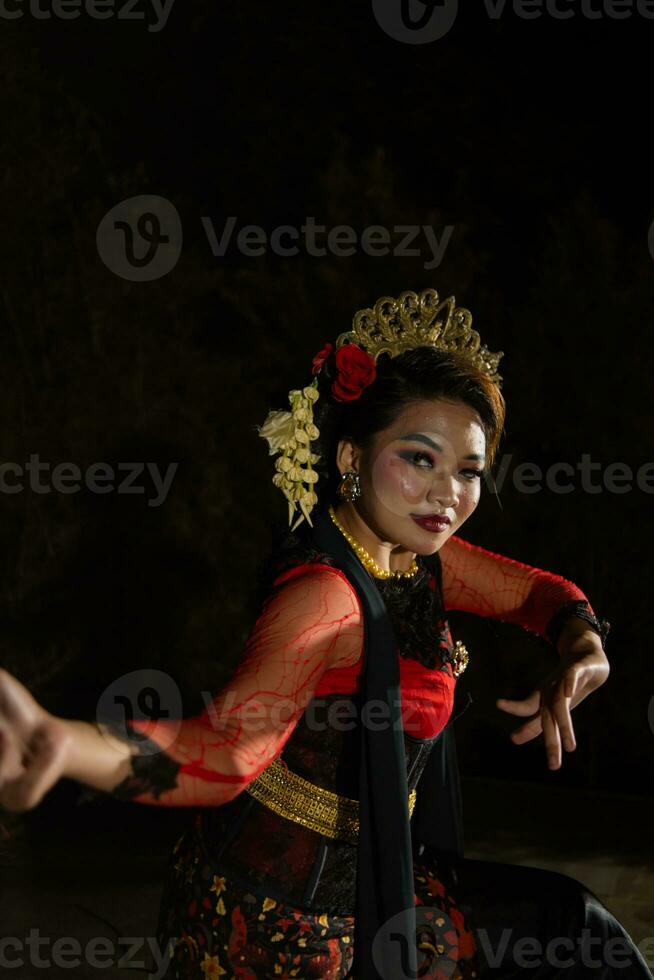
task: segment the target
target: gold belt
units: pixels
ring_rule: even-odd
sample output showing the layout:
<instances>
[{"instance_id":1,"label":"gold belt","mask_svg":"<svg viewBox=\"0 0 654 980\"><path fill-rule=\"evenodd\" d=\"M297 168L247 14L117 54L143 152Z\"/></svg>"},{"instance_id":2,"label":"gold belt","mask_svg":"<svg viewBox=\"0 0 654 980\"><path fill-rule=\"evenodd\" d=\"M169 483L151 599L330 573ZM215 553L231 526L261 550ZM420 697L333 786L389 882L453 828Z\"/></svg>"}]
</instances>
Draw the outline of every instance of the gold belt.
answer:
<instances>
[{"instance_id":1,"label":"gold belt","mask_svg":"<svg viewBox=\"0 0 654 980\"><path fill-rule=\"evenodd\" d=\"M358 842L359 828L359 801L335 793L314 784L288 769L287 765L279 756L249 784L244 788L257 800L278 814L328 837L343 839L354 844ZM413 812L417 794L415 789L408 794L409 817Z\"/></svg>"}]
</instances>

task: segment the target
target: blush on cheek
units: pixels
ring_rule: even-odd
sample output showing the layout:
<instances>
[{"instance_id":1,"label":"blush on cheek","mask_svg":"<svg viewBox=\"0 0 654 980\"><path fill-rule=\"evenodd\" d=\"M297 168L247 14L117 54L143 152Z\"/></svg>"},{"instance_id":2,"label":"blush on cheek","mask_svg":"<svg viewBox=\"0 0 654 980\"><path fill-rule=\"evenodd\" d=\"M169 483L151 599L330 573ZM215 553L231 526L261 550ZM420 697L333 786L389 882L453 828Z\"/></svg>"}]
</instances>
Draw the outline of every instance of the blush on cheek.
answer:
<instances>
[{"instance_id":1,"label":"blush on cheek","mask_svg":"<svg viewBox=\"0 0 654 980\"><path fill-rule=\"evenodd\" d=\"M466 518L474 511L478 504L480 499L480 489L479 484L477 484L470 488L466 493L462 493L460 497L460 502L458 510L464 520Z\"/></svg>"},{"instance_id":2,"label":"blush on cheek","mask_svg":"<svg viewBox=\"0 0 654 980\"><path fill-rule=\"evenodd\" d=\"M387 508L399 513L407 506L413 506L424 498L427 486L427 479L414 467L402 460L395 458L385 458L382 453L375 463L373 469L373 480L377 496Z\"/></svg>"}]
</instances>

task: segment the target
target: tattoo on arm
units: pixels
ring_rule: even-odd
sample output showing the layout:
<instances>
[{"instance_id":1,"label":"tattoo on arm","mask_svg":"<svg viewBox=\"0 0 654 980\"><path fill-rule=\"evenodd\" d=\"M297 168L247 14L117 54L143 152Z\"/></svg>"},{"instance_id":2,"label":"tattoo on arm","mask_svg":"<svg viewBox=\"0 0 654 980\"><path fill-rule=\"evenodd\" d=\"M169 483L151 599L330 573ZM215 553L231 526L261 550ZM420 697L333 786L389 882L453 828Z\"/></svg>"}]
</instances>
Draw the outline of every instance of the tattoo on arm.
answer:
<instances>
[{"instance_id":1,"label":"tattoo on arm","mask_svg":"<svg viewBox=\"0 0 654 980\"><path fill-rule=\"evenodd\" d=\"M104 725L115 736L135 746L137 751L131 758L132 774L127 777L112 790L111 795L120 800L129 801L135 797L148 793L159 799L162 793L177 787L177 776L182 764L176 761L151 739L115 722L109 722Z\"/></svg>"}]
</instances>

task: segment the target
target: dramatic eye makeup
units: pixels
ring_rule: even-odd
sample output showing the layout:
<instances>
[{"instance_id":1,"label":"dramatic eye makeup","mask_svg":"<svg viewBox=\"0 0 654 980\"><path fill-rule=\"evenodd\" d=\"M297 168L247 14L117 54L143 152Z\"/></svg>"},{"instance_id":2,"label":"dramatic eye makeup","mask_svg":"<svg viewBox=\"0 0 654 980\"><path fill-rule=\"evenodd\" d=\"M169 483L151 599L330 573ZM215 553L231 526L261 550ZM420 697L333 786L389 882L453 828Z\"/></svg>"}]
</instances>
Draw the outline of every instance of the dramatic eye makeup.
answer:
<instances>
[{"instance_id":1,"label":"dramatic eye makeup","mask_svg":"<svg viewBox=\"0 0 654 980\"><path fill-rule=\"evenodd\" d=\"M404 460L424 469L433 468L435 462L431 454L408 448L400 451L399 455ZM444 452L441 446L422 433L410 433L399 437L399 441L414 442L420 442L428 446L438 453ZM467 479L472 480L482 477L484 466L477 468L464 468L461 472L468 474ZM469 454L462 458L466 460L475 460L484 463L485 457L479 454Z\"/></svg>"}]
</instances>

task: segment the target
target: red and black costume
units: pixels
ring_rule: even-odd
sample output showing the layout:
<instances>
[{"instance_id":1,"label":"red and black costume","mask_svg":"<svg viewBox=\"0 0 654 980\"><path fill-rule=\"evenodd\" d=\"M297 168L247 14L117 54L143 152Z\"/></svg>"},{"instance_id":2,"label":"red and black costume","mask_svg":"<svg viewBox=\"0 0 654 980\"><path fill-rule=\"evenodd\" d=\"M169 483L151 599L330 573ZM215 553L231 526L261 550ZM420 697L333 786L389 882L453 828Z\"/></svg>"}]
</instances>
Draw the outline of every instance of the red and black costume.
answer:
<instances>
[{"instance_id":1,"label":"red and black costume","mask_svg":"<svg viewBox=\"0 0 654 980\"><path fill-rule=\"evenodd\" d=\"M518 624L554 641L569 615L582 616L605 638L609 625L598 622L585 594L568 580L451 537L435 556L417 556L422 570L411 581L420 617L429 617L428 646L407 651L402 644L410 623L389 617L393 586L371 578L324 511L318 511L304 549L290 555L273 579L234 676L203 714L184 721L168 751L133 757L134 774L113 792L119 797L163 806L200 806L192 824L175 846L160 908L159 942L172 950L167 978L238 977L368 978L406 976L465 978L514 975L508 959L493 967L474 930L519 924L526 934L546 938L556 930L596 926L599 935L629 937L596 897L566 875L463 858L461 805L452 726L456 678L452 669L453 641L445 613L455 608ZM273 811L248 792L259 775L277 758L309 783L360 803L358 843L320 833ZM172 743L165 728L178 722L130 723L161 746ZM388 708L385 725L361 724L362 710L372 701ZM634 948L634 967L619 972L624 979L652 977ZM578 972L560 973L547 964L535 977L591 976L582 963ZM318 652L337 645L339 661L325 670ZM417 791L414 814L409 815L408 795Z\"/></svg>"}]
</instances>

